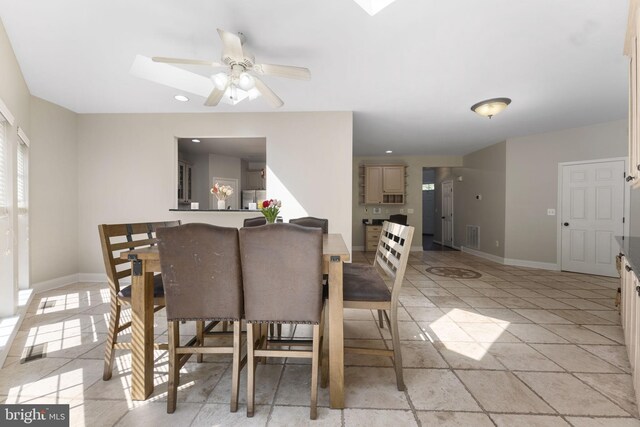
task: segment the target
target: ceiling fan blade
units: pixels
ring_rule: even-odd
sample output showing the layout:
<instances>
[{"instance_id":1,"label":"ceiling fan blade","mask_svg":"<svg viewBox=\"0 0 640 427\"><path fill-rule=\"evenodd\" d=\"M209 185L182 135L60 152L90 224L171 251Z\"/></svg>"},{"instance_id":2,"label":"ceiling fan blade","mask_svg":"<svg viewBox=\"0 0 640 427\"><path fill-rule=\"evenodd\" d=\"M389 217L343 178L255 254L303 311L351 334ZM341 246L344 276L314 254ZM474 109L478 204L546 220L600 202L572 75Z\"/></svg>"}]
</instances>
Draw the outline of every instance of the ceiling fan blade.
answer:
<instances>
[{"instance_id":1,"label":"ceiling fan blade","mask_svg":"<svg viewBox=\"0 0 640 427\"><path fill-rule=\"evenodd\" d=\"M157 57L152 57L152 61L161 63L176 64L198 65L202 65L214 67L224 67L225 65L216 62L205 60L185 59L179 58Z\"/></svg>"},{"instance_id":2,"label":"ceiling fan blade","mask_svg":"<svg viewBox=\"0 0 640 427\"><path fill-rule=\"evenodd\" d=\"M253 70L261 74L281 77L288 78L304 80L308 80L312 77L309 69L302 67L268 64L254 64Z\"/></svg>"},{"instance_id":3,"label":"ceiling fan blade","mask_svg":"<svg viewBox=\"0 0 640 427\"><path fill-rule=\"evenodd\" d=\"M244 57L241 40L239 36L221 29L217 29L218 32L223 43L223 58L228 57L233 60L237 61L241 61Z\"/></svg>"},{"instance_id":4,"label":"ceiling fan blade","mask_svg":"<svg viewBox=\"0 0 640 427\"><path fill-rule=\"evenodd\" d=\"M160 84L198 95L204 97L208 97L214 88L213 82L208 78L198 74L167 64L155 62L150 58L141 55L137 55L131 68L130 73L135 76Z\"/></svg>"},{"instance_id":5,"label":"ceiling fan blade","mask_svg":"<svg viewBox=\"0 0 640 427\"><path fill-rule=\"evenodd\" d=\"M217 106L224 94L226 89L225 87L225 90L221 90L216 87L214 87L214 88L208 97L204 104L206 106Z\"/></svg>"},{"instance_id":6,"label":"ceiling fan blade","mask_svg":"<svg viewBox=\"0 0 640 427\"><path fill-rule=\"evenodd\" d=\"M255 87L266 100L275 108L281 107L284 103L263 81L256 77L254 77L255 81Z\"/></svg>"}]
</instances>

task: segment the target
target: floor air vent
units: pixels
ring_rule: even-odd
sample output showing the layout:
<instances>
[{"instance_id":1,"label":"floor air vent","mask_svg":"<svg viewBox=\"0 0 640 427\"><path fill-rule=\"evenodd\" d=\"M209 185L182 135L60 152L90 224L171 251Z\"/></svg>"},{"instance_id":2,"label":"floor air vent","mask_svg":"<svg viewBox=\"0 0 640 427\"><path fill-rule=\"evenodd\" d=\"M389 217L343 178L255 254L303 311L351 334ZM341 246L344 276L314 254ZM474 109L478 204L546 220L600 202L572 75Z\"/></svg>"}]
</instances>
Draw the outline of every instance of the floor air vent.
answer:
<instances>
[{"instance_id":1,"label":"floor air vent","mask_svg":"<svg viewBox=\"0 0 640 427\"><path fill-rule=\"evenodd\" d=\"M473 225L466 225L466 247L474 249L479 249L479 238L480 230L479 226Z\"/></svg>"}]
</instances>

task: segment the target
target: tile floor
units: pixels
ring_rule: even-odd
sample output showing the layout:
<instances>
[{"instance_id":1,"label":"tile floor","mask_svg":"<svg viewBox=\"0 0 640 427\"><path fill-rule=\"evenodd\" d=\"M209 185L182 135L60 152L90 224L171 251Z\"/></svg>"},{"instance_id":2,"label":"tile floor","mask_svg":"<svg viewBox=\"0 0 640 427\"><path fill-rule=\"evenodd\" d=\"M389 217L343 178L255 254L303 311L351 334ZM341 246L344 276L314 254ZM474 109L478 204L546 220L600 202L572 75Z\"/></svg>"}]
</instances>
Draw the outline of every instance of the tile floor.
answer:
<instances>
[{"instance_id":1,"label":"tile floor","mask_svg":"<svg viewBox=\"0 0 640 427\"><path fill-rule=\"evenodd\" d=\"M319 419L311 424L322 426L585 426L640 426L627 356L614 299L618 282L608 278L503 266L458 252L427 252L412 254L401 295L400 326L407 392L397 392L392 366L389 359L347 355L345 373L347 410L328 410L328 393L322 389L319 394ZM204 364L188 363L183 370L176 414L166 415L167 353L156 351L156 388L149 401L139 402L130 400L130 359L127 351L118 352L113 378L107 382L101 381L103 352L108 314L108 292L106 284L82 283L36 295L0 375L0 403L70 403L72 425L103 426L152 425L183 426L240 425L296 426L309 424L308 410L310 366L301 360L274 360L257 368L257 405L255 418L245 418L244 375L242 379L241 406L237 413L229 413L230 370L228 357L207 356ZM371 346L391 345L387 329L379 330L372 312L346 310L345 340ZM481 279L457 280L428 274L424 269L434 266L464 267L482 273ZM26 346L46 343L46 357L23 364L19 362ZM166 324L160 311L156 316L156 333L166 340ZM370 262L370 254L355 253L354 262ZM305 335L305 328L299 328L296 335ZM192 328L186 327L184 339Z\"/></svg>"}]
</instances>

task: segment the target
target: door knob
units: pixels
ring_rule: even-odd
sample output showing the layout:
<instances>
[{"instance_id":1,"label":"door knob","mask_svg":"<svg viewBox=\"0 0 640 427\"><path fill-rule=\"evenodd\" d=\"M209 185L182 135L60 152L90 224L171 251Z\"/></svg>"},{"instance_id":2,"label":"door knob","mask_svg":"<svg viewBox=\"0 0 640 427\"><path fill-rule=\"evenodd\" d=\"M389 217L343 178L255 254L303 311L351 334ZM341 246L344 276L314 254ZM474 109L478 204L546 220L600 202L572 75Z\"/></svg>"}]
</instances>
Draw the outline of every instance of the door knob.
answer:
<instances>
[{"instance_id":1,"label":"door knob","mask_svg":"<svg viewBox=\"0 0 640 427\"><path fill-rule=\"evenodd\" d=\"M570 226L569 225L569 223L568 222L564 222L563 226L564 225L566 227Z\"/></svg>"},{"instance_id":2,"label":"door knob","mask_svg":"<svg viewBox=\"0 0 640 427\"><path fill-rule=\"evenodd\" d=\"M442 216L441 219L445 219L445 216Z\"/></svg>"}]
</instances>

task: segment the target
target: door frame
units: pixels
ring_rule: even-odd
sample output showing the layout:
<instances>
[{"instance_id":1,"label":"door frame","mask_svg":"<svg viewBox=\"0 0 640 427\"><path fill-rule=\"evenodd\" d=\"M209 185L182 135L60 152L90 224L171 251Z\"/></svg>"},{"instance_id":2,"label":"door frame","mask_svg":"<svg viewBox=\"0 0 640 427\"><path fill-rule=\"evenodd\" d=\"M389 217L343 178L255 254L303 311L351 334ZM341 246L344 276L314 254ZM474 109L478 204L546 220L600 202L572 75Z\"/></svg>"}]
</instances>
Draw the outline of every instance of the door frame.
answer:
<instances>
[{"instance_id":1,"label":"door frame","mask_svg":"<svg viewBox=\"0 0 640 427\"><path fill-rule=\"evenodd\" d=\"M455 219L454 198L454 183L453 179L449 179L441 182L441 217L442 217L444 209L443 198L444 200L444 192L442 188L446 183L451 183L451 244L449 245L445 244L444 237L444 220L441 218L441 245L444 246L449 247L453 249L457 249L455 246L455 230L454 223Z\"/></svg>"},{"instance_id":2,"label":"door frame","mask_svg":"<svg viewBox=\"0 0 640 427\"><path fill-rule=\"evenodd\" d=\"M588 160L581 161L563 162L558 163L558 167L557 184L558 186L556 212L556 224L557 246L556 250L557 256L557 270L562 271L562 200L563 194L562 190L563 178L563 167L568 166L584 164L602 163L616 161L623 161L625 174L627 170L628 157L609 158ZM624 236L629 236L630 214L630 187L625 181L624 185L623 204L623 212L625 220L623 227L623 232Z\"/></svg>"}]
</instances>

